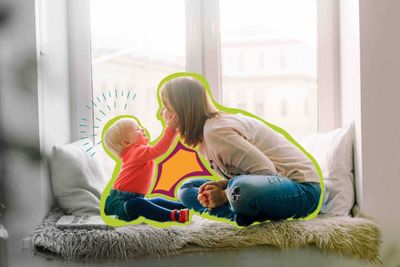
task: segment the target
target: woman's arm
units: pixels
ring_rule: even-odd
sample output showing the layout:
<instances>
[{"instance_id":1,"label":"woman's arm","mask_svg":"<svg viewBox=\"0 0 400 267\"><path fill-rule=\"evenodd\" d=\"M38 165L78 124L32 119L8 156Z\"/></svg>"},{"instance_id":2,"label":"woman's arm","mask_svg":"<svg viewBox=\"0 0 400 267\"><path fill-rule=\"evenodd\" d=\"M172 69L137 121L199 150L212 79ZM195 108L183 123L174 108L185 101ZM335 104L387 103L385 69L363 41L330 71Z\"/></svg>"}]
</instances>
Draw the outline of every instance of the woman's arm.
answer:
<instances>
[{"instance_id":1,"label":"woman's arm","mask_svg":"<svg viewBox=\"0 0 400 267\"><path fill-rule=\"evenodd\" d=\"M208 145L208 147L222 164L226 166L230 166L239 169L242 173L255 174L263 173L264 174L270 173L271 174L277 174L277 171L273 162L261 151L236 131L234 129L227 127L214 128L211 132L206 133L204 137Z\"/></svg>"},{"instance_id":2,"label":"woman's arm","mask_svg":"<svg viewBox=\"0 0 400 267\"><path fill-rule=\"evenodd\" d=\"M266 155L237 132L234 129L226 127L222 127L220 128L216 128L209 132L205 133L205 138L209 148L225 166L231 166L240 170L244 173L254 174L261 173L265 174L267 173L274 174L278 173L273 163ZM198 199L203 206L211 209L223 205L228 201L225 190L228 180L220 180L204 184L199 189Z\"/></svg>"}]
</instances>

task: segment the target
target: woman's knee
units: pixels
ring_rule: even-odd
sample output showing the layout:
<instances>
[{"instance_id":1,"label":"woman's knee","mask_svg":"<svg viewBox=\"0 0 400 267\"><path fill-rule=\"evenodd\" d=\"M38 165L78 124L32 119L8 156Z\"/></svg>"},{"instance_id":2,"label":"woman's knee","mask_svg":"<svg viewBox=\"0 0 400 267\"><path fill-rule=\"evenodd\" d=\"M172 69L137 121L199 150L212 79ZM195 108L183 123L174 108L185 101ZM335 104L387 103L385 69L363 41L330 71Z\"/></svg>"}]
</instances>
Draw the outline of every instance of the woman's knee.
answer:
<instances>
[{"instance_id":1,"label":"woman's knee","mask_svg":"<svg viewBox=\"0 0 400 267\"><path fill-rule=\"evenodd\" d=\"M177 197L180 202L181 200L186 198L186 196L188 193L192 188L193 187L191 181L189 180L185 181L184 181L182 185L178 188L177 193Z\"/></svg>"},{"instance_id":2,"label":"woman's knee","mask_svg":"<svg viewBox=\"0 0 400 267\"><path fill-rule=\"evenodd\" d=\"M245 180L245 176L239 176L229 181L226 192L228 200L231 206L232 211L236 213L245 214L243 215L253 216L257 214L256 208L252 205L253 200L253 196L251 187Z\"/></svg>"},{"instance_id":3,"label":"woman's knee","mask_svg":"<svg viewBox=\"0 0 400 267\"><path fill-rule=\"evenodd\" d=\"M193 198L196 195L197 198L198 187L197 189L195 185L195 180L197 179L191 179L183 182L183 184L178 188L177 195L178 200L182 202L185 206L187 204L188 200Z\"/></svg>"},{"instance_id":4,"label":"woman's knee","mask_svg":"<svg viewBox=\"0 0 400 267\"><path fill-rule=\"evenodd\" d=\"M191 179L184 181L177 191L177 199L184 203L185 199L192 199L194 196L197 200L198 189L201 185L210 180L206 179L198 178L200 179Z\"/></svg>"}]
</instances>

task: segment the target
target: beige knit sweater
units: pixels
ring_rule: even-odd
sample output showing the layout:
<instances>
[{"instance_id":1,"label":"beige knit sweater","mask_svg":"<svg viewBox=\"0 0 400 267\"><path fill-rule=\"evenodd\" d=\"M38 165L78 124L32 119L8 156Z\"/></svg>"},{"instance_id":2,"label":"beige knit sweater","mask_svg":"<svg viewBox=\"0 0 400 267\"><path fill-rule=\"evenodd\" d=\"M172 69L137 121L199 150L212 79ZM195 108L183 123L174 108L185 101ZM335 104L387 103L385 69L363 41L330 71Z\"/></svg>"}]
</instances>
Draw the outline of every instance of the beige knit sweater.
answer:
<instances>
[{"instance_id":1,"label":"beige knit sweater","mask_svg":"<svg viewBox=\"0 0 400 267\"><path fill-rule=\"evenodd\" d=\"M281 134L277 132L259 120L239 114L228 114L222 113L221 115L207 120L204 126L204 139L199 147L199 152L205 156L210 162L212 168L222 177L228 179L241 174L268 175L278 175L290 178L298 182L319 182L319 177L313 164L307 156Z\"/></svg>"}]
</instances>

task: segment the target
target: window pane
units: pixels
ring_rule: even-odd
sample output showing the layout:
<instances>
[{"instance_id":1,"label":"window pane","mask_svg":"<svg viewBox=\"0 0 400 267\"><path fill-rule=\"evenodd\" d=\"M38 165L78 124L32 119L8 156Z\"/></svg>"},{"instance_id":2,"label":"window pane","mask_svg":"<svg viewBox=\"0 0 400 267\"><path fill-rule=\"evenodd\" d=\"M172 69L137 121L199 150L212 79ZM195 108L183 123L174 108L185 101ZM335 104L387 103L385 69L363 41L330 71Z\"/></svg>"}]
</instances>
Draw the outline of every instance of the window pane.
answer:
<instances>
[{"instance_id":1,"label":"window pane","mask_svg":"<svg viewBox=\"0 0 400 267\"><path fill-rule=\"evenodd\" d=\"M97 136L96 142L100 141L101 130L106 121L117 115L128 114L136 116L150 133L152 140L159 135L162 128L160 123L156 118L156 113L158 106L156 95L156 91L158 84L162 78L171 73L185 70L185 11L184 0L116 0L112 1L106 0L91 0L91 34L92 56L92 70L94 113L94 124L99 127L96 131Z\"/></svg>"},{"instance_id":2,"label":"window pane","mask_svg":"<svg viewBox=\"0 0 400 267\"><path fill-rule=\"evenodd\" d=\"M317 110L317 71L316 67L317 43L317 33L316 0L301 1L293 0L220 0L220 7L222 74L222 86L223 104L226 106L244 109L294 134L314 132L318 131Z\"/></svg>"}]
</instances>

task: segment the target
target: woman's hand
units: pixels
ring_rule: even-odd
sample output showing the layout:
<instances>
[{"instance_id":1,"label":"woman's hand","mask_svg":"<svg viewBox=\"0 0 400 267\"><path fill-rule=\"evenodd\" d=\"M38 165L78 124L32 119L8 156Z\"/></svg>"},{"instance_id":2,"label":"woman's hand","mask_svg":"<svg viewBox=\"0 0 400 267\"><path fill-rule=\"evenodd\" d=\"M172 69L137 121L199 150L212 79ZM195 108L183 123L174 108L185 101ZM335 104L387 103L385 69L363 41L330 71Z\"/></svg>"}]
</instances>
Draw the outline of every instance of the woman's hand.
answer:
<instances>
[{"instance_id":1,"label":"woman's hand","mask_svg":"<svg viewBox=\"0 0 400 267\"><path fill-rule=\"evenodd\" d=\"M227 185L228 181L226 180L220 179L222 180L212 181L202 184L199 188L199 193L202 193L207 185L214 185L222 189L225 189Z\"/></svg>"},{"instance_id":2,"label":"woman's hand","mask_svg":"<svg viewBox=\"0 0 400 267\"><path fill-rule=\"evenodd\" d=\"M220 181L214 181L203 184L199 189L198 198L199 201L203 206L209 208L207 209L212 209L220 206L228 202L224 189L226 188L227 181L223 180L218 180Z\"/></svg>"}]
</instances>

